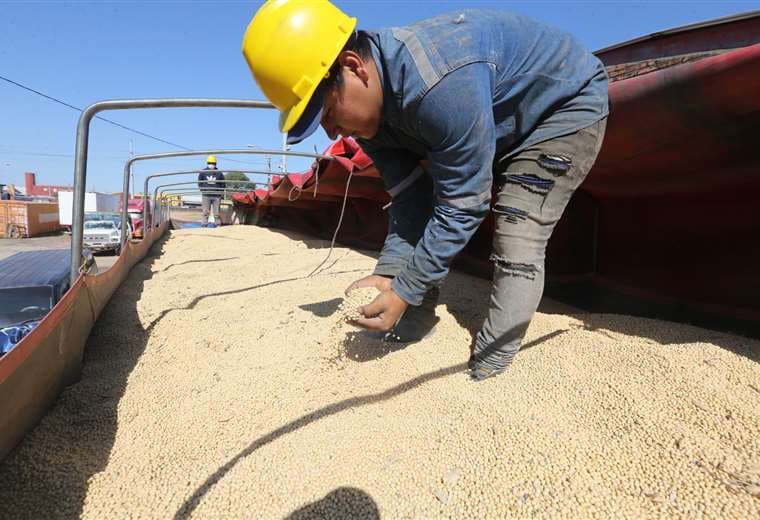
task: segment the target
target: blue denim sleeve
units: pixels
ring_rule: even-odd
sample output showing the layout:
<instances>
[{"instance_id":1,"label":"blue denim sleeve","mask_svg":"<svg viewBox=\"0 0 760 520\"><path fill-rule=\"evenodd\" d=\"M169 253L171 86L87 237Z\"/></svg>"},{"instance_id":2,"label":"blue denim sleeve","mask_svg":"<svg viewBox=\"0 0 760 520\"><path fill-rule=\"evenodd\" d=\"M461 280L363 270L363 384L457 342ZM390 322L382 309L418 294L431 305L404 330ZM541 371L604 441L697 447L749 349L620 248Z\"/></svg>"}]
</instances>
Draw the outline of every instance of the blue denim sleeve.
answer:
<instances>
[{"instance_id":1,"label":"blue denim sleeve","mask_svg":"<svg viewBox=\"0 0 760 520\"><path fill-rule=\"evenodd\" d=\"M420 209L423 201L417 199L412 193L420 195L418 189L412 189L421 183L417 181L414 185L393 199L389 212L389 226L386 238L373 274L395 276L412 255L413 244L417 243L421 231L416 231L417 238L409 237L415 234L415 227L424 228L425 220L418 224ZM359 140L362 150L372 159L375 166L381 174L386 190L390 190L396 185L402 182L419 164L419 159L407 150L384 143Z\"/></svg>"},{"instance_id":2,"label":"blue denim sleeve","mask_svg":"<svg viewBox=\"0 0 760 520\"><path fill-rule=\"evenodd\" d=\"M422 236L432 213L434 197L431 178L425 173L393 198L392 204L388 209L388 232L373 274L395 277L402 271L413 256L415 248Z\"/></svg>"},{"instance_id":3,"label":"blue denim sleeve","mask_svg":"<svg viewBox=\"0 0 760 520\"><path fill-rule=\"evenodd\" d=\"M434 184L436 198L432 215L410 261L392 283L392 288L403 300L412 305L419 305L427 289L440 284L449 272L453 260L471 238L487 214L489 208L493 178L492 168L495 151L495 128L493 114L493 75L489 64L473 63L451 72L438 82L421 101L412 123L428 147L429 172Z\"/></svg>"},{"instance_id":4,"label":"blue denim sleeve","mask_svg":"<svg viewBox=\"0 0 760 520\"><path fill-rule=\"evenodd\" d=\"M359 143L363 151L373 160L373 164L381 174L386 191L390 191L393 187L404 180L420 163L420 159L405 149L396 144L382 141L378 138L371 141L359 139Z\"/></svg>"}]
</instances>

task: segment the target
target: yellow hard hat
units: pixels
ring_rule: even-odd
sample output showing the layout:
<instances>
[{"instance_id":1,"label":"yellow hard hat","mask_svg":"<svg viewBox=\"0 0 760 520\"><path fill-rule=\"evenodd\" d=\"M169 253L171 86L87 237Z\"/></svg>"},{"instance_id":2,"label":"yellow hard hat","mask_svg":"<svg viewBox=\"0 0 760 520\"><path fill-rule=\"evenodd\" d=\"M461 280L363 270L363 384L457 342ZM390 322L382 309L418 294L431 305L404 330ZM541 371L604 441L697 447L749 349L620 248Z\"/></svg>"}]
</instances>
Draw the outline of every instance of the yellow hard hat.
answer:
<instances>
[{"instance_id":1,"label":"yellow hard hat","mask_svg":"<svg viewBox=\"0 0 760 520\"><path fill-rule=\"evenodd\" d=\"M213 155L209 155L206 160L207 164L217 164L217 161L215 156Z\"/></svg>"},{"instance_id":2,"label":"yellow hard hat","mask_svg":"<svg viewBox=\"0 0 760 520\"><path fill-rule=\"evenodd\" d=\"M327 0L267 0L254 16L243 38L242 51L255 80L269 101L281 112L279 123L282 132L288 132L298 123L317 88L327 74L356 27L357 19L348 16Z\"/></svg>"}]
</instances>

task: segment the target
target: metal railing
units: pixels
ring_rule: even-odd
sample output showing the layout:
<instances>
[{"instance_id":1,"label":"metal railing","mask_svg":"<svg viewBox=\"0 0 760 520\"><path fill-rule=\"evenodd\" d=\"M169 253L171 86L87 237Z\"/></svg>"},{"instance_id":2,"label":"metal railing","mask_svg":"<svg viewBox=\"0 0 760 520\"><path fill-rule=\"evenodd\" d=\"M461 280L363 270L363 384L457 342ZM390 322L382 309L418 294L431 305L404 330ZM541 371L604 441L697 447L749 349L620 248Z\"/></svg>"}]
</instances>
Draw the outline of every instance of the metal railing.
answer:
<instances>
[{"instance_id":1,"label":"metal railing","mask_svg":"<svg viewBox=\"0 0 760 520\"><path fill-rule=\"evenodd\" d=\"M90 126L92 119L100 112L108 110L142 109L153 108L186 108L201 107L236 108L275 109L269 102L254 100L187 98L171 98L169 99L135 99L102 101L91 104L82 111L77 125L74 172L74 185L71 254L71 281L73 285L79 274L79 270L82 260L83 231L84 213ZM124 191L128 191L128 181L124 183L127 187Z\"/></svg>"},{"instance_id":2,"label":"metal railing","mask_svg":"<svg viewBox=\"0 0 760 520\"><path fill-rule=\"evenodd\" d=\"M210 150L197 150L161 153L140 155L130 158L125 164L123 176L123 199L122 218L126 219L128 214L127 207L129 196L129 180L131 177L133 164L140 161L184 157L211 155L278 155L316 159L325 159L332 160L331 156L313 153L278 150L256 149L212 149ZM122 224L123 228L123 235L125 235L127 222L125 219ZM74 231L72 225L72 236ZM145 215L145 207L143 210Z\"/></svg>"},{"instance_id":3,"label":"metal railing","mask_svg":"<svg viewBox=\"0 0 760 520\"><path fill-rule=\"evenodd\" d=\"M182 197L188 195L201 195L205 193L198 188L187 189L189 188L169 188L165 191L162 191L159 195L160 199L167 195ZM171 219L171 211L172 207L167 204L162 206L161 213L162 217L167 221ZM211 190L211 193L216 193L220 195L225 191L221 189Z\"/></svg>"},{"instance_id":4,"label":"metal railing","mask_svg":"<svg viewBox=\"0 0 760 520\"><path fill-rule=\"evenodd\" d=\"M182 190L186 191L192 187L195 188L191 193L201 192L201 194L208 193L213 193L225 197L231 191L240 191L227 187L206 189L196 188L198 181L187 181L185 182L171 183L159 185L154 188L153 197L154 220L157 214L159 219L163 216L160 210L156 212L157 204L161 204L163 195L167 193L172 193L177 190ZM252 185L255 189L255 186L260 185L268 186L270 184L265 182L255 181L229 180L219 181L217 179L216 183L235 184L245 184ZM159 225L164 221L159 220ZM161 194L157 193L162 189ZM184 186L181 188L178 186ZM177 187L176 189L171 187Z\"/></svg>"},{"instance_id":5,"label":"metal railing","mask_svg":"<svg viewBox=\"0 0 760 520\"><path fill-rule=\"evenodd\" d=\"M209 170L199 170L172 171L170 172L161 172L152 174L146 177L144 184L143 196L145 197L148 193L149 187L149 181L154 178L179 175L196 174ZM270 182L271 182L271 176L279 174L273 172L262 170L234 170L234 172L246 174L252 174L267 175ZM230 180L230 183L252 183L255 181L250 181ZM143 222L147 222L147 205L143 212ZM155 211L156 192L154 189L153 204L153 208ZM192 182L196 183L199 181L187 181L188 183ZM263 184L265 183L258 182L255 184ZM214 182L223 182L218 180Z\"/></svg>"},{"instance_id":6,"label":"metal railing","mask_svg":"<svg viewBox=\"0 0 760 520\"><path fill-rule=\"evenodd\" d=\"M254 100L191 98L170 98L166 99L139 99L109 100L93 103L83 110L77 123L74 174L74 185L71 254L71 283L75 282L79 275L79 269L82 262L83 231L90 125L93 119L98 113L108 110L119 110L161 108L234 108L275 109L269 102ZM123 208L122 215L122 235L126 236L126 223L129 189L129 176L132 164L136 161L148 159L147 155L131 158L125 167ZM261 154L298 156L318 159L330 157L313 154L293 152L284 150L268 151L247 149L235 152L223 151L225 153L249 154L253 152ZM149 158L177 157L210 154L220 154L219 151L209 150L196 152L180 152L164 154L155 154Z\"/></svg>"}]
</instances>

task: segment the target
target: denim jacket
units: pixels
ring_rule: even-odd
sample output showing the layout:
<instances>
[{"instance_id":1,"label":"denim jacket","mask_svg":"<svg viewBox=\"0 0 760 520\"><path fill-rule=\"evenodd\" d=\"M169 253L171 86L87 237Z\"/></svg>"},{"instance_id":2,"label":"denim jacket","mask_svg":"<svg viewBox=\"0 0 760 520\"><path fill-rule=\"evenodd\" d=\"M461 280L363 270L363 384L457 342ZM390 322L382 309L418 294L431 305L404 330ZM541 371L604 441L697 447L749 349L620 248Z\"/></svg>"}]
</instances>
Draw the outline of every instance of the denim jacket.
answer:
<instances>
[{"instance_id":1,"label":"denim jacket","mask_svg":"<svg viewBox=\"0 0 760 520\"><path fill-rule=\"evenodd\" d=\"M607 76L602 63L569 34L515 13L466 10L433 17L410 26L368 32L384 92L382 121L376 137L359 140L365 152L373 159L395 203L414 204L408 197L395 197L421 174L420 160L428 160L427 172L432 179L435 193L434 211L410 261L392 283L393 290L409 304L419 305L427 289L443 282L456 255L463 249L487 214L490 202L495 158L504 159L534 144L588 127L608 114Z\"/></svg>"}]
</instances>

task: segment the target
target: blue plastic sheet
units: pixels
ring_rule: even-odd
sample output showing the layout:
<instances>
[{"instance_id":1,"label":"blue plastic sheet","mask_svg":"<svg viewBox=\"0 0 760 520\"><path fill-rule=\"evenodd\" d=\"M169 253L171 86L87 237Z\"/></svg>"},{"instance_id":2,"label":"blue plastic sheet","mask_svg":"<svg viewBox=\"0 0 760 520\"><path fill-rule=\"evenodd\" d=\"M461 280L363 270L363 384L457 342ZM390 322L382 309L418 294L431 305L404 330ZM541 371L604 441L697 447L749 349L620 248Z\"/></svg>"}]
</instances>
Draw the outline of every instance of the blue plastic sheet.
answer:
<instances>
[{"instance_id":1,"label":"blue plastic sheet","mask_svg":"<svg viewBox=\"0 0 760 520\"><path fill-rule=\"evenodd\" d=\"M0 329L0 356L8 352L39 323L39 320L35 321L32 321L21 324Z\"/></svg>"}]
</instances>

